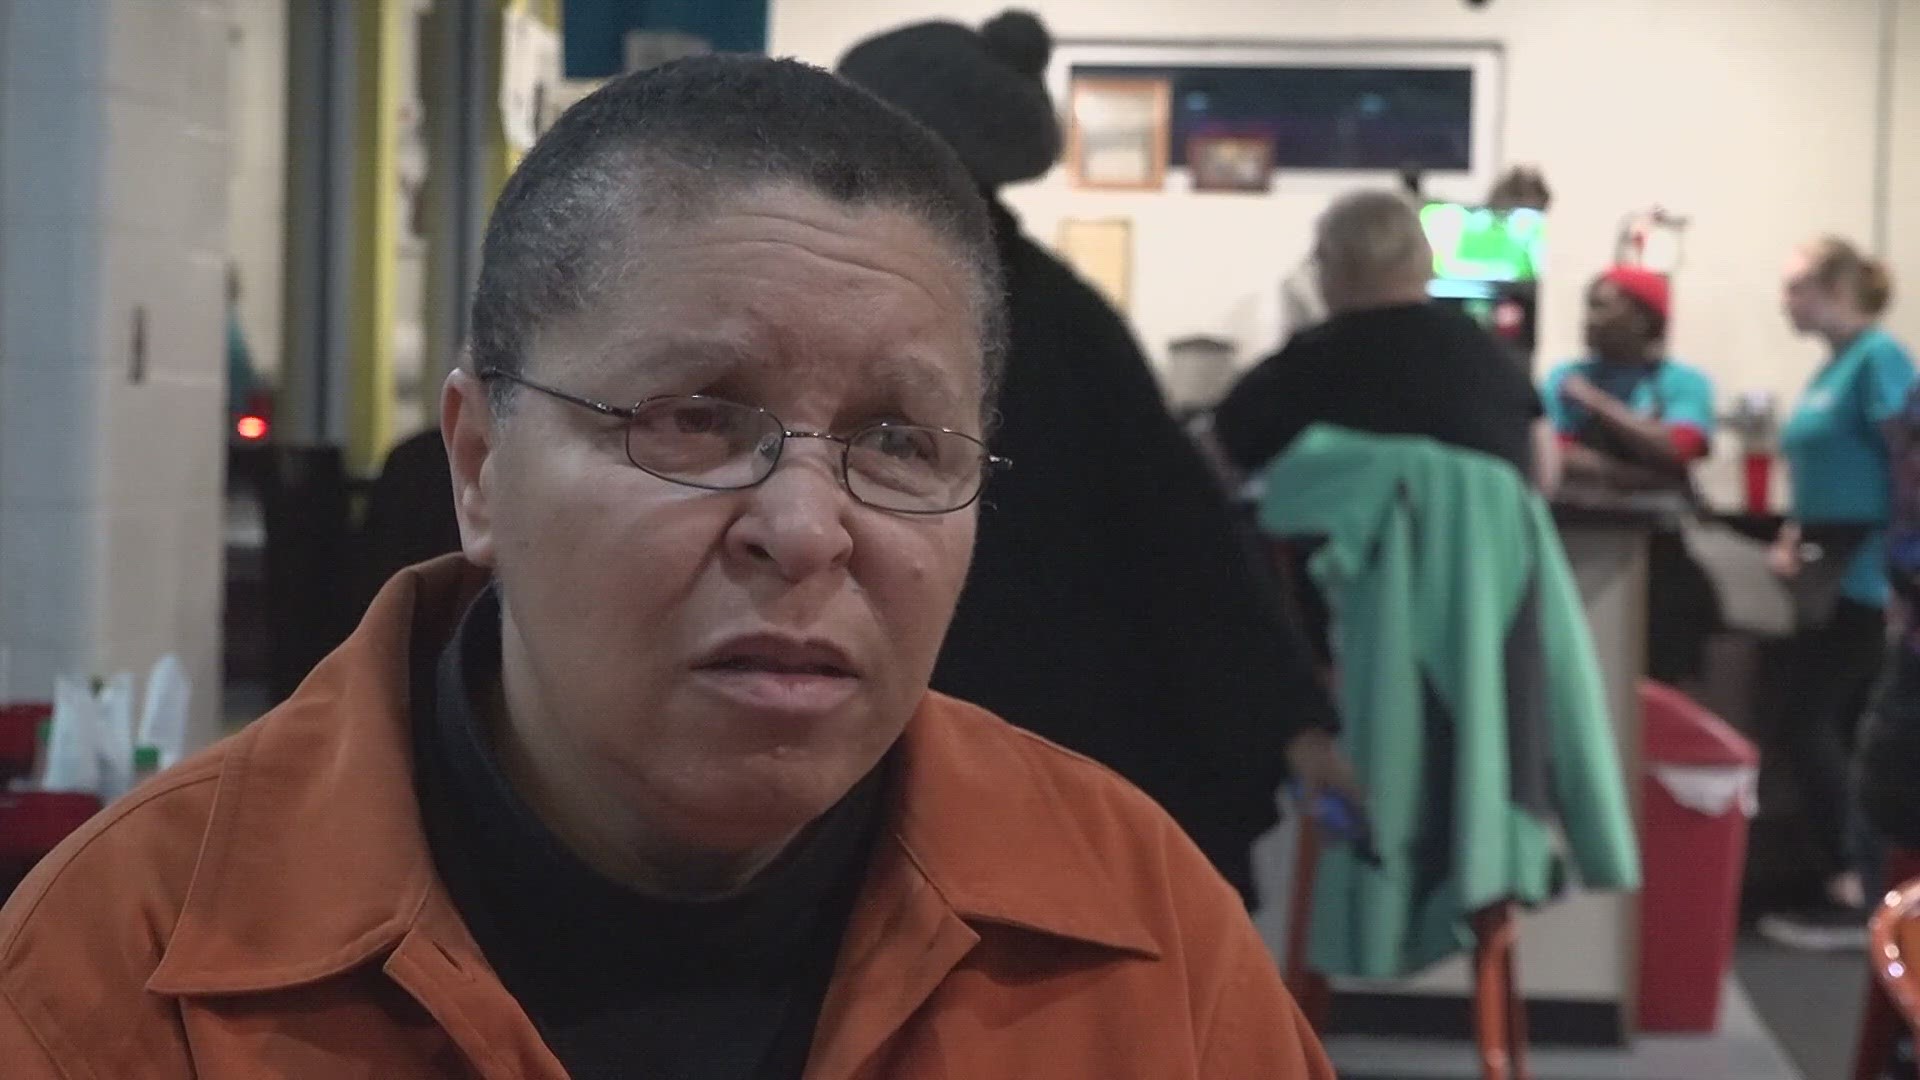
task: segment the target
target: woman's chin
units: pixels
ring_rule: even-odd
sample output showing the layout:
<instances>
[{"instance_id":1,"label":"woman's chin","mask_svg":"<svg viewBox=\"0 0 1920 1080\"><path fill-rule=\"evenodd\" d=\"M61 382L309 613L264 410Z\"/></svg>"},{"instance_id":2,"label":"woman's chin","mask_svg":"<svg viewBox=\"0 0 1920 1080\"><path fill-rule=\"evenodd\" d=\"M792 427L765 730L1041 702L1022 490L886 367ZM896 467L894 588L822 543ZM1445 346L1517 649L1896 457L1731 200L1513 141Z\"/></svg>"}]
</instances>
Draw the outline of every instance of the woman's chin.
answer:
<instances>
[{"instance_id":1,"label":"woman's chin","mask_svg":"<svg viewBox=\"0 0 1920 1080\"><path fill-rule=\"evenodd\" d=\"M840 801L860 778L859 773L843 779L825 775L819 770L785 770L758 763L725 779L705 782L675 793L670 799L679 826L673 830L680 844L691 852L745 856L780 848Z\"/></svg>"}]
</instances>

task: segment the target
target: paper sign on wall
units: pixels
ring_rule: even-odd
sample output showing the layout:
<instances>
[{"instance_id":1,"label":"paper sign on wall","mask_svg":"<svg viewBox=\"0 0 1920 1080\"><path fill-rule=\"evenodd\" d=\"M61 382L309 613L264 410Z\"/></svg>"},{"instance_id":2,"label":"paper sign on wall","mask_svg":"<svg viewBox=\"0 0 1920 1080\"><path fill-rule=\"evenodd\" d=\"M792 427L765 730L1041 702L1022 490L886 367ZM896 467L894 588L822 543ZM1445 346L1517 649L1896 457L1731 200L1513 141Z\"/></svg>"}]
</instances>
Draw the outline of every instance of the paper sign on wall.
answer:
<instances>
[{"instance_id":1,"label":"paper sign on wall","mask_svg":"<svg viewBox=\"0 0 1920 1080\"><path fill-rule=\"evenodd\" d=\"M511 9L503 13L502 36L503 45L500 92L503 129L508 146L521 153L530 149L540 134L546 110L545 99L554 92L561 77L561 39L558 32L523 10Z\"/></svg>"},{"instance_id":2,"label":"paper sign on wall","mask_svg":"<svg viewBox=\"0 0 1920 1080\"><path fill-rule=\"evenodd\" d=\"M1066 219L1060 223L1058 234L1058 252L1080 275L1095 285L1122 315L1128 312L1131 291L1132 223L1126 218Z\"/></svg>"}]
</instances>

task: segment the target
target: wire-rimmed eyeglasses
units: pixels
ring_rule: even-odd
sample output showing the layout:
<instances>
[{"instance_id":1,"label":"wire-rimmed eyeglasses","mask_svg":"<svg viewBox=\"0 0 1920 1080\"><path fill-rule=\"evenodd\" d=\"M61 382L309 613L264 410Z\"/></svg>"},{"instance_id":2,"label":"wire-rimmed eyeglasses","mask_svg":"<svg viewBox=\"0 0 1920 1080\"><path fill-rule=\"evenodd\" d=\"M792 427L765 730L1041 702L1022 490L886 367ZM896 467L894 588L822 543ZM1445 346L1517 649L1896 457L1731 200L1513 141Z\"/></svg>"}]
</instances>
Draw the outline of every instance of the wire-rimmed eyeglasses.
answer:
<instances>
[{"instance_id":1,"label":"wire-rimmed eyeglasses","mask_svg":"<svg viewBox=\"0 0 1920 1080\"><path fill-rule=\"evenodd\" d=\"M631 465L668 482L709 490L742 490L763 483L776 469L789 438L824 439L841 447L839 478L854 500L874 508L904 514L936 515L962 510L978 499L989 471L1009 467L1011 462L992 455L979 439L955 430L889 422L877 423L844 435L790 429L768 409L705 395L663 395L622 407L565 392L502 368L490 367L478 373L483 381L504 380L567 403L625 422L625 449Z\"/></svg>"}]
</instances>

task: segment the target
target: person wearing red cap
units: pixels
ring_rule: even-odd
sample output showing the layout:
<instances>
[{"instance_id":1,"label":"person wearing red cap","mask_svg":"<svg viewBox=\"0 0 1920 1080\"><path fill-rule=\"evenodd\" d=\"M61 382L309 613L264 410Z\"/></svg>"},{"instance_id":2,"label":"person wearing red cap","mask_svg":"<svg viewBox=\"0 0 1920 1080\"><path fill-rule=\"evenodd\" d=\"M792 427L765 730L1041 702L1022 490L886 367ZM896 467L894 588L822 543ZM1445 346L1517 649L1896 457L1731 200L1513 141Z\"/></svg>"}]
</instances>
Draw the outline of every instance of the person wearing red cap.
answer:
<instances>
[{"instance_id":1,"label":"person wearing red cap","mask_svg":"<svg viewBox=\"0 0 1920 1080\"><path fill-rule=\"evenodd\" d=\"M1667 277L1641 268L1620 266L1602 273L1588 290L1585 332L1590 357L1558 366L1548 377L1545 391L1546 407L1566 450L1565 469L1568 480L1627 490L1654 490L1684 487L1689 464L1706 455L1714 421L1713 386L1705 373L1667 357L1664 342L1672 305Z\"/></svg>"},{"instance_id":2,"label":"person wearing red cap","mask_svg":"<svg viewBox=\"0 0 1920 1080\"><path fill-rule=\"evenodd\" d=\"M1548 378L1544 394L1547 410L1564 448L1564 474L1568 483L1617 491L1683 491L1689 484L1689 465L1707 454L1714 421L1714 390L1705 373L1667 357L1664 340L1672 306L1668 278L1641 268L1620 266L1603 272L1588 290L1585 332L1590 357L1559 366ZM1706 639L1720 622L1719 599L1702 568L1693 560L1677 530L1654 533L1650 545L1651 571L1662 587L1649 594L1648 674L1664 683L1686 686L1701 676Z\"/></svg>"}]
</instances>

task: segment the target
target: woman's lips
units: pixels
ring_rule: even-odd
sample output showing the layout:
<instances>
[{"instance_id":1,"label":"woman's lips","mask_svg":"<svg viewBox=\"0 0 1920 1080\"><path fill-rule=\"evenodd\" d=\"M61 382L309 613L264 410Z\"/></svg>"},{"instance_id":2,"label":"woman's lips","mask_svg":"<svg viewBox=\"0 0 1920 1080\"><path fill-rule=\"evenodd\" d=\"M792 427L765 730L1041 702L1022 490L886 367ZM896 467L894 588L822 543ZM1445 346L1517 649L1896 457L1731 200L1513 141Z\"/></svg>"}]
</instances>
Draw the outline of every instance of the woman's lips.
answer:
<instances>
[{"instance_id":1,"label":"woman's lips","mask_svg":"<svg viewBox=\"0 0 1920 1080\"><path fill-rule=\"evenodd\" d=\"M696 668L695 675L702 683L734 703L752 710L802 715L828 713L844 705L859 687L859 679L845 672L836 673L825 669L800 669L753 665L749 663L725 663Z\"/></svg>"},{"instance_id":2,"label":"woman's lips","mask_svg":"<svg viewBox=\"0 0 1920 1080\"><path fill-rule=\"evenodd\" d=\"M857 689L861 678L845 650L829 642L803 640L774 634L754 634L733 638L708 651L705 660L695 666L696 677L722 696L750 710L802 715L827 713L845 704Z\"/></svg>"}]
</instances>

